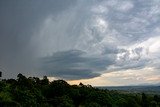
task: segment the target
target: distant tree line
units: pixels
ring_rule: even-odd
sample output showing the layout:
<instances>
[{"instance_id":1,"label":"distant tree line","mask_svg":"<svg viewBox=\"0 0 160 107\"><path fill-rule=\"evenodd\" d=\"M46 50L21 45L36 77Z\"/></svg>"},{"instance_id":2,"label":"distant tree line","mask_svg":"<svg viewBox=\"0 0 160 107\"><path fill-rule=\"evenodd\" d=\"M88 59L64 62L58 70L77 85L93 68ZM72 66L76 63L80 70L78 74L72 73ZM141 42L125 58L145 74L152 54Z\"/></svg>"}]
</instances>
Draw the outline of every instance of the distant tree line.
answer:
<instances>
[{"instance_id":1,"label":"distant tree line","mask_svg":"<svg viewBox=\"0 0 160 107\"><path fill-rule=\"evenodd\" d=\"M44 76L42 80L37 77L30 77L28 78L21 74L17 74L17 79L4 79L0 81L0 107L160 107L160 96L158 95L150 95L143 93L123 93L115 90L111 91L102 89L95 88L90 85L84 85L81 83L78 85L69 85L66 81L62 80L55 80L51 82L50 83L46 76Z\"/></svg>"}]
</instances>

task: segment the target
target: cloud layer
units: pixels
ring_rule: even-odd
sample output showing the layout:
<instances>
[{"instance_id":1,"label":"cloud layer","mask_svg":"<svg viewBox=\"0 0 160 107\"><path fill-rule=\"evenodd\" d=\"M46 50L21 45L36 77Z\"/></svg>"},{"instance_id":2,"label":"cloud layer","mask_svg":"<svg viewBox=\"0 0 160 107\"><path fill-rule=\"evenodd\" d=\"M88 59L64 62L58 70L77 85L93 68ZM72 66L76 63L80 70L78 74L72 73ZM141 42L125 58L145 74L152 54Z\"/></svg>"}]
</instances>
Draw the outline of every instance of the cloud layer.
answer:
<instances>
[{"instance_id":1,"label":"cloud layer","mask_svg":"<svg viewBox=\"0 0 160 107\"><path fill-rule=\"evenodd\" d=\"M105 73L115 72L124 74L126 70L136 70L143 74L143 69L148 68L152 68L151 72L153 77L160 74L158 73L160 61L159 57L160 49L159 45L160 43L160 12L159 10L160 4L159 0L122 0L124 1L116 0L93 0L89 1L83 0L54 0L45 2L41 0L38 3L33 0L24 2L19 0L15 4L14 0L10 2L6 1L1 1L0 6L0 23L1 21L0 29L0 47L1 51L0 56L0 62L1 68L5 69L5 73L6 77L10 77L19 72L40 76L45 75L69 80L84 79L99 77ZM146 79L142 82L147 82Z\"/></svg>"},{"instance_id":2,"label":"cloud layer","mask_svg":"<svg viewBox=\"0 0 160 107\"><path fill-rule=\"evenodd\" d=\"M103 56L101 57L90 57L86 56L86 53L82 51L78 50L68 50L70 51L58 52L55 53L51 56L50 56L42 58L40 62L43 61L42 66L41 64L42 70L48 72L45 74L50 75L51 75L55 77L59 77L67 79L78 79L91 78L96 77L101 75L100 71L102 71L106 70L106 67L112 64L113 64L113 60L112 60L108 58Z\"/></svg>"}]
</instances>

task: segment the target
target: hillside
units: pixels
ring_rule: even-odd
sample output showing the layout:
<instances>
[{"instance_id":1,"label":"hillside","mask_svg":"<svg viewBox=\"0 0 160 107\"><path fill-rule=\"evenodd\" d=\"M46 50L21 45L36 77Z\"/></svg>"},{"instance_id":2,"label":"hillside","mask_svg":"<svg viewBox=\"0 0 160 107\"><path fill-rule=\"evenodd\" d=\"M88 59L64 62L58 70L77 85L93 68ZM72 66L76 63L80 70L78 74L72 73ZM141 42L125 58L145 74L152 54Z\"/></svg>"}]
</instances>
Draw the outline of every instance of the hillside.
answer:
<instances>
[{"instance_id":1,"label":"hillside","mask_svg":"<svg viewBox=\"0 0 160 107\"><path fill-rule=\"evenodd\" d=\"M49 81L45 75L42 80L37 77L30 77L28 78L21 74L18 74L17 79L3 79L0 83L0 107L30 107L28 106L37 107L130 107L160 107L160 95L153 94L137 93L132 93L130 90L130 93L123 93L119 91L95 88L90 85L84 85L81 83L78 85L69 85L66 81L62 80L57 80L50 82Z\"/></svg>"}]
</instances>

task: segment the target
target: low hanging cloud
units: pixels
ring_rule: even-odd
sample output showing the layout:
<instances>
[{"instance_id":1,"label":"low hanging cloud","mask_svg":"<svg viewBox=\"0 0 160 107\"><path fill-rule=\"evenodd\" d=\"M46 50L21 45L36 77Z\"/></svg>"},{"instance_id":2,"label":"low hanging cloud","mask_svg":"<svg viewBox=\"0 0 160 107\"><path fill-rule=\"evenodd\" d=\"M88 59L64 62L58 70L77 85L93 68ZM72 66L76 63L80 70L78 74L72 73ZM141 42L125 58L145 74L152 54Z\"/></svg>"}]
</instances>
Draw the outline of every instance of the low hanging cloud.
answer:
<instances>
[{"instance_id":1,"label":"low hanging cloud","mask_svg":"<svg viewBox=\"0 0 160 107\"><path fill-rule=\"evenodd\" d=\"M68 51L63 51L54 53L52 56L48 56L40 59L41 64L40 66L43 71L44 74L50 77L58 77L71 80L74 79L84 79L96 77L101 75L101 71L107 70L106 69L106 67L114 63L114 60L108 57L101 56L99 57L90 57L86 56L86 53L82 51L78 50L70 50Z\"/></svg>"}]
</instances>

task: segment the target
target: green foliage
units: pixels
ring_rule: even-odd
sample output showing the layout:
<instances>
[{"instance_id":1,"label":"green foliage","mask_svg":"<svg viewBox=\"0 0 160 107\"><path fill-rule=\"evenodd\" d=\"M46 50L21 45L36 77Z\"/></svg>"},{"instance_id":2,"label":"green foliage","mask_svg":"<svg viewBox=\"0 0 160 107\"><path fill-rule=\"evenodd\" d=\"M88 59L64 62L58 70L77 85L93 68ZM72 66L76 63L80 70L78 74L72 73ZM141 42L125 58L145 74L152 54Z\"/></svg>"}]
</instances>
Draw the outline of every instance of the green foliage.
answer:
<instances>
[{"instance_id":1,"label":"green foliage","mask_svg":"<svg viewBox=\"0 0 160 107\"><path fill-rule=\"evenodd\" d=\"M74 107L72 99L67 96L62 96L60 97L55 97L53 101L52 100L52 104L56 107Z\"/></svg>"},{"instance_id":2,"label":"green foliage","mask_svg":"<svg viewBox=\"0 0 160 107\"><path fill-rule=\"evenodd\" d=\"M116 101L116 105L118 105L120 107L127 107L127 101L123 98L121 98Z\"/></svg>"},{"instance_id":3,"label":"green foliage","mask_svg":"<svg viewBox=\"0 0 160 107\"><path fill-rule=\"evenodd\" d=\"M94 102L89 102L91 103L88 103L84 106L89 107L101 107L98 103Z\"/></svg>"},{"instance_id":4,"label":"green foliage","mask_svg":"<svg viewBox=\"0 0 160 107\"><path fill-rule=\"evenodd\" d=\"M9 92L2 92L4 91L0 92L0 101L12 101L12 98Z\"/></svg>"},{"instance_id":5,"label":"green foliage","mask_svg":"<svg viewBox=\"0 0 160 107\"><path fill-rule=\"evenodd\" d=\"M160 96L158 95L148 95L144 93L140 94L136 93L124 93L116 91L111 91L94 88L90 85L84 85L81 83L78 85L69 85L66 81L62 80L57 80L50 82L49 81L47 77L48 76L44 76L42 80L37 77L30 77L28 78L21 74L18 74L17 79L9 79L0 81L0 107L53 107L160 107Z\"/></svg>"},{"instance_id":6,"label":"green foliage","mask_svg":"<svg viewBox=\"0 0 160 107\"><path fill-rule=\"evenodd\" d=\"M2 81L0 81L0 92L4 90L4 87L7 85Z\"/></svg>"}]
</instances>

